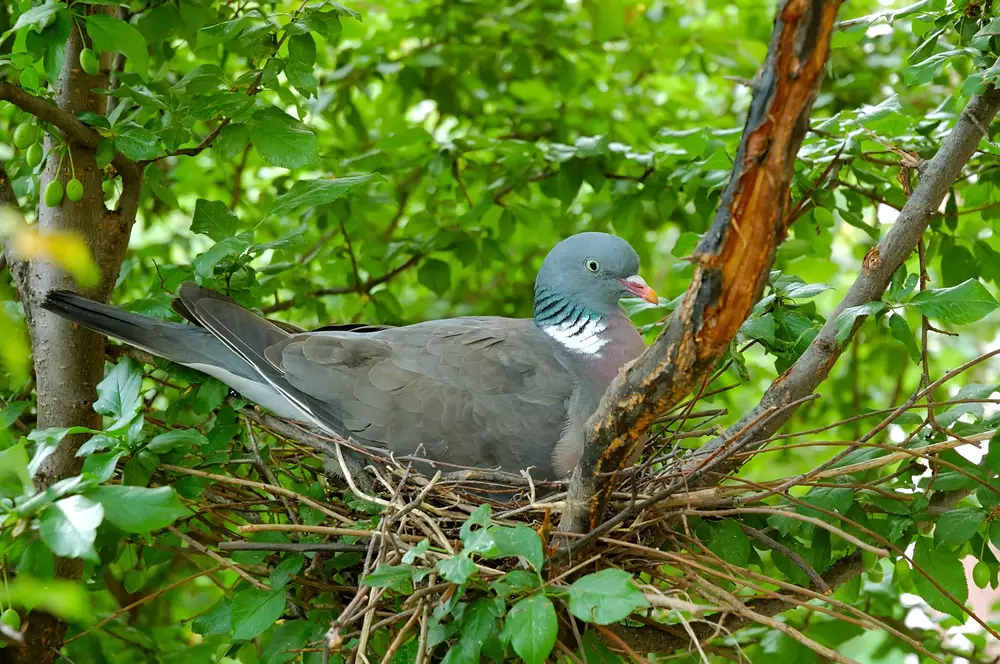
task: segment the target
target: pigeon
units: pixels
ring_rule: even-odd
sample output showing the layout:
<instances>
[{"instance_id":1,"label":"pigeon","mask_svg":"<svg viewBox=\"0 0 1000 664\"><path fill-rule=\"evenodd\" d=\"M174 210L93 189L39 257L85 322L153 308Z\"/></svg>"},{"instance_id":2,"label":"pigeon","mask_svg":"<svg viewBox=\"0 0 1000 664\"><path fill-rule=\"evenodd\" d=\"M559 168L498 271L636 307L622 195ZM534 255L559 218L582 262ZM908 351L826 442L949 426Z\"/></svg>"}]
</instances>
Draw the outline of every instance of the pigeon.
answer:
<instances>
[{"instance_id":1,"label":"pigeon","mask_svg":"<svg viewBox=\"0 0 1000 664\"><path fill-rule=\"evenodd\" d=\"M94 331L220 380L245 398L283 418L303 422L364 447L390 452L398 456L420 454L429 461L516 473L527 469L535 480L550 481L569 477L583 451L585 426L617 372L644 351L645 343L619 301L634 296L656 304L658 297L639 274L639 255L625 240L605 233L583 232L564 239L549 252L536 275L533 318L476 316L427 321L403 326L334 325L309 332L268 320L216 291L186 282L172 306L188 323L178 323L142 316L62 290L48 292L42 307Z\"/></svg>"}]
</instances>

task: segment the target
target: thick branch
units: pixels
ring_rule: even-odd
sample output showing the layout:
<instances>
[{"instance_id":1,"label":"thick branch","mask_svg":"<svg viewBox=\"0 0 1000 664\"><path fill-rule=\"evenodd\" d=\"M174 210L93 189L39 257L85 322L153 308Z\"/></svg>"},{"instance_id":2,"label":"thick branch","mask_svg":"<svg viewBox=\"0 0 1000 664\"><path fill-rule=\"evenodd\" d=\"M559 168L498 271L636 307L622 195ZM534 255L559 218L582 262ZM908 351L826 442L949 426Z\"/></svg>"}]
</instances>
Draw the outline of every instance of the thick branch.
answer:
<instances>
[{"instance_id":1,"label":"thick branch","mask_svg":"<svg viewBox=\"0 0 1000 664\"><path fill-rule=\"evenodd\" d=\"M71 113L6 81L0 81L0 101L7 101L41 120L50 124L60 130L67 139L91 150L95 151L103 138L99 133L79 120ZM136 164L119 152L112 162L118 170L126 176L137 176L138 168Z\"/></svg>"},{"instance_id":2,"label":"thick branch","mask_svg":"<svg viewBox=\"0 0 1000 664\"><path fill-rule=\"evenodd\" d=\"M585 449L573 477L561 529L578 533L593 528L603 517L607 499L618 478L616 473L639 448L653 422L692 390L714 369L762 292L777 246L786 233L785 214L796 154L808 127L809 114L820 86L828 56L830 40L840 0L785 0L778 9L768 56L748 116L733 171L712 226L694 253L697 269L684 298L661 336L625 373L618 376L588 424Z\"/></svg>"},{"instance_id":3,"label":"thick branch","mask_svg":"<svg viewBox=\"0 0 1000 664\"><path fill-rule=\"evenodd\" d=\"M849 338L839 345L835 339L836 319L845 310L880 298L889 284L893 274L913 251L964 166L976 151L987 127L1000 109L1000 90L992 88L971 99L935 156L921 167L919 182L888 233L866 257L858 277L836 309L830 314L824 327L797 362L771 385L756 408L731 427L727 435L744 427L769 409L798 400L810 394L826 379L837 360L850 343ZM795 410L791 408L754 426L743 449L749 451L758 448L791 417ZM683 463L682 472L688 472L716 454L725 446L726 435L711 440ZM738 468L745 456L728 459L719 473L731 472ZM864 317L859 317L851 334L862 324Z\"/></svg>"}]
</instances>

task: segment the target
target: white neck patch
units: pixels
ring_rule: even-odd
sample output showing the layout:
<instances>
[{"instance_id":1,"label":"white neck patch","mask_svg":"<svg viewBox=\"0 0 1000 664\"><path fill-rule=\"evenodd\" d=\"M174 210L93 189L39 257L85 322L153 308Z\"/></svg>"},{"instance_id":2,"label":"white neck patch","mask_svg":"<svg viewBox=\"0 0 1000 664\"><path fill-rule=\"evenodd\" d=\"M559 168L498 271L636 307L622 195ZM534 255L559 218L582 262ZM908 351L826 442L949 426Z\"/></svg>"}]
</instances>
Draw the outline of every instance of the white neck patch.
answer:
<instances>
[{"instance_id":1,"label":"white neck patch","mask_svg":"<svg viewBox=\"0 0 1000 664\"><path fill-rule=\"evenodd\" d=\"M568 350L588 355L599 356L601 350L610 340L599 335L607 330L607 326L599 319L592 319L588 317L582 317L579 319L553 325L540 326L543 331L558 342Z\"/></svg>"}]
</instances>

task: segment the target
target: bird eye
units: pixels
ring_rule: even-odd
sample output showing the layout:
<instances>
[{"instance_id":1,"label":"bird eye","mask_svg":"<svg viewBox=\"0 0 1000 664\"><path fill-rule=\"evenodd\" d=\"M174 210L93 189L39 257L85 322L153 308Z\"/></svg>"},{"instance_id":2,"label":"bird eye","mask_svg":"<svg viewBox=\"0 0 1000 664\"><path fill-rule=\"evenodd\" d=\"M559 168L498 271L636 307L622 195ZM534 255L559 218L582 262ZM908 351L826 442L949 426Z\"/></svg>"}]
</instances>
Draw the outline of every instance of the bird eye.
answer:
<instances>
[{"instance_id":1,"label":"bird eye","mask_svg":"<svg viewBox=\"0 0 1000 664\"><path fill-rule=\"evenodd\" d=\"M600 268L600 264L596 259L590 258L585 261L585 265L588 270L592 272L597 272Z\"/></svg>"}]
</instances>

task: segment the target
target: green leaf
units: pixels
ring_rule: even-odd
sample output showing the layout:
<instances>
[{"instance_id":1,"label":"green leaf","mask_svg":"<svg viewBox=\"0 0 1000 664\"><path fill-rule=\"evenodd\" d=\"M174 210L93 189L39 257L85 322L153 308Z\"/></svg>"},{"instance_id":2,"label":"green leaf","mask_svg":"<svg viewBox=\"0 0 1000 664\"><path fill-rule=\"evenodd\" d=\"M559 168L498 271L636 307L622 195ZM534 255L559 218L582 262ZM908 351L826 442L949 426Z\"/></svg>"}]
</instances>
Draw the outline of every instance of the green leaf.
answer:
<instances>
[{"instance_id":1,"label":"green leaf","mask_svg":"<svg viewBox=\"0 0 1000 664\"><path fill-rule=\"evenodd\" d=\"M725 519L712 527L712 535L708 542L708 548L726 562L741 566L745 565L749 562L751 545L749 539L735 519Z\"/></svg>"},{"instance_id":2,"label":"green leaf","mask_svg":"<svg viewBox=\"0 0 1000 664\"><path fill-rule=\"evenodd\" d=\"M524 570L512 570L499 579L493 582L490 587L496 592L499 597L507 597L516 593L521 593L538 587L540 583L539 577L537 573Z\"/></svg>"},{"instance_id":3,"label":"green leaf","mask_svg":"<svg viewBox=\"0 0 1000 664\"><path fill-rule=\"evenodd\" d=\"M502 616L505 606L502 600L495 598L483 598L478 600L465 610L462 619L459 632L461 636L458 644L446 655L445 662L482 662L480 655L484 646L489 638L493 635L496 625L496 620Z\"/></svg>"},{"instance_id":4,"label":"green leaf","mask_svg":"<svg viewBox=\"0 0 1000 664\"><path fill-rule=\"evenodd\" d=\"M650 606L642 592L636 587L630 574L618 569L606 569L599 572L587 575L574 582L568 590L570 613L587 622L604 625L621 621L637 608Z\"/></svg>"},{"instance_id":5,"label":"green leaf","mask_svg":"<svg viewBox=\"0 0 1000 664\"><path fill-rule=\"evenodd\" d=\"M290 190L277 198L268 210L265 217L273 215L284 215L308 207L313 207L330 203L338 199L351 189L383 177L374 173L331 179L298 180Z\"/></svg>"},{"instance_id":6,"label":"green leaf","mask_svg":"<svg viewBox=\"0 0 1000 664\"><path fill-rule=\"evenodd\" d=\"M361 583L373 587L386 587L403 594L409 594L413 592L413 578L414 568L407 565L400 566L388 565L379 565L376 570L363 578Z\"/></svg>"},{"instance_id":7,"label":"green leaf","mask_svg":"<svg viewBox=\"0 0 1000 664\"><path fill-rule=\"evenodd\" d=\"M33 489L33 483L28 468L29 460L23 441L7 449L0 451L0 497L13 498L22 494L30 493Z\"/></svg>"},{"instance_id":8,"label":"green leaf","mask_svg":"<svg viewBox=\"0 0 1000 664\"><path fill-rule=\"evenodd\" d=\"M260 664L283 664L297 657L295 650L303 648L307 645L310 634L315 626L308 620L294 620L282 623L274 632L270 640L261 653Z\"/></svg>"},{"instance_id":9,"label":"green leaf","mask_svg":"<svg viewBox=\"0 0 1000 664\"><path fill-rule=\"evenodd\" d=\"M292 554L285 557L276 565L269 578L269 583L272 588L282 588L287 585L292 576L300 571L304 563L305 559L302 554Z\"/></svg>"},{"instance_id":10,"label":"green leaf","mask_svg":"<svg viewBox=\"0 0 1000 664\"><path fill-rule=\"evenodd\" d=\"M537 532L525 525L519 524L512 528L508 527L494 526L489 531L499 551L496 557L523 556L536 571L540 572L544 564L544 554L541 540Z\"/></svg>"},{"instance_id":11,"label":"green leaf","mask_svg":"<svg viewBox=\"0 0 1000 664\"><path fill-rule=\"evenodd\" d=\"M101 14L91 14L86 17L86 28L95 49L104 52L115 52L122 53L132 61L133 68L136 73L145 78L148 73L148 47L145 39L136 27L118 18Z\"/></svg>"},{"instance_id":12,"label":"green leaf","mask_svg":"<svg viewBox=\"0 0 1000 664\"><path fill-rule=\"evenodd\" d=\"M934 543L936 547L953 547L966 542L973 536L987 516L982 510L975 508L959 508L946 511L942 513L937 522L934 533Z\"/></svg>"},{"instance_id":13,"label":"green leaf","mask_svg":"<svg viewBox=\"0 0 1000 664\"><path fill-rule=\"evenodd\" d=\"M147 446L148 450L155 453L162 453L167 452L178 447L186 447L206 445L208 442L207 438L195 429L175 429L158 435L151 440Z\"/></svg>"},{"instance_id":14,"label":"green leaf","mask_svg":"<svg viewBox=\"0 0 1000 664\"><path fill-rule=\"evenodd\" d=\"M20 574L4 584L0 584L0 604L7 606L15 606L30 610L39 609L62 619L77 622L88 622L93 620L95 611L91 604L90 595L85 585L77 580L39 579L27 574Z\"/></svg>"},{"instance_id":15,"label":"green leaf","mask_svg":"<svg viewBox=\"0 0 1000 664\"><path fill-rule=\"evenodd\" d=\"M57 13L65 9L66 5L64 2L57 2L53 0L47 0L40 5L31 7L19 15L17 20L11 28L2 34L5 36L26 27L34 26L36 31L40 33L46 27L53 22Z\"/></svg>"},{"instance_id":16,"label":"green leaf","mask_svg":"<svg viewBox=\"0 0 1000 664\"><path fill-rule=\"evenodd\" d=\"M316 139L314 133L283 111L274 107L255 111L250 124L250 138L256 150L266 162L272 165L287 168L299 168L314 162L318 159Z\"/></svg>"},{"instance_id":17,"label":"green leaf","mask_svg":"<svg viewBox=\"0 0 1000 664\"><path fill-rule=\"evenodd\" d=\"M39 533L42 540L55 555L66 558L81 558L97 562L99 558L93 546L98 528L102 521L104 512L101 505L79 495L73 495L55 502L43 511L39 520Z\"/></svg>"},{"instance_id":18,"label":"green leaf","mask_svg":"<svg viewBox=\"0 0 1000 664\"><path fill-rule=\"evenodd\" d=\"M84 460L82 472L94 475L98 482L105 482L113 476L117 463L124 454L124 452L117 452L97 453L89 456Z\"/></svg>"},{"instance_id":19,"label":"green leaf","mask_svg":"<svg viewBox=\"0 0 1000 664\"><path fill-rule=\"evenodd\" d=\"M282 616L285 605L285 590L281 588L273 590L259 589L254 588L237 593L233 596L232 611L233 639L240 641L250 639L262 633L274 624Z\"/></svg>"},{"instance_id":20,"label":"green leaf","mask_svg":"<svg viewBox=\"0 0 1000 664\"><path fill-rule=\"evenodd\" d=\"M908 303L918 309L922 314L945 323L960 325L976 322L997 309L998 303L978 280L970 279L954 287L928 290L916 294Z\"/></svg>"},{"instance_id":21,"label":"green leaf","mask_svg":"<svg viewBox=\"0 0 1000 664\"><path fill-rule=\"evenodd\" d=\"M889 318L888 324L890 333L892 337L904 345L911 359L915 362L920 362L921 358L920 351L913 333L909 325L904 317L898 314L892 314Z\"/></svg>"},{"instance_id":22,"label":"green leaf","mask_svg":"<svg viewBox=\"0 0 1000 664\"><path fill-rule=\"evenodd\" d=\"M417 274L419 283L423 285L438 295L442 295L447 292L451 284L451 269L449 264L443 261L432 259L425 259L419 269Z\"/></svg>"},{"instance_id":23,"label":"green leaf","mask_svg":"<svg viewBox=\"0 0 1000 664\"><path fill-rule=\"evenodd\" d=\"M229 41L238 37L263 17L255 9L231 20L203 27L198 30L197 37L198 48L205 48Z\"/></svg>"},{"instance_id":24,"label":"green leaf","mask_svg":"<svg viewBox=\"0 0 1000 664\"><path fill-rule=\"evenodd\" d=\"M132 122L128 122L115 128L114 147L127 157L136 161L151 160L165 154L159 136L139 125Z\"/></svg>"},{"instance_id":25,"label":"green leaf","mask_svg":"<svg viewBox=\"0 0 1000 664\"><path fill-rule=\"evenodd\" d=\"M207 636L214 635L228 635L232 630L231 600L223 596L211 609L195 618L191 625L194 632Z\"/></svg>"},{"instance_id":26,"label":"green leaf","mask_svg":"<svg viewBox=\"0 0 1000 664\"><path fill-rule=\"evenodd\" d=\"M230 123L220 131L218 136L212 145L212 150L216 152L221 160L228 161L243 151L249 143L250 139L249 129L245 123Z\"/></svg>"},{"instance_id":27,"label":"green leaf","mask_svg":"<svg viewBox=\"0 0 1000 664\"><path fill-rule=\"evenodd\" d=\"M140 393L142 378L142 370L139 364L126 355L110 371L97 387L98 398L93 407L96 412L114 418L115 422L109 427L110 431L117 430L130 422L138 412L142 404Z\"/></svg>"},{"instance_id":28,"label":"green leaf","mask_svg":"<svg viewBox=\"0 0 1000 664\"><path fill-rule=\"evenodd\" d=\"M461 585L465 583L477 570L475 565L465 554L460 554L438 561L437 568L445 580Z\"/></svg>"},{"instance_id":29,"label":"green leaf","mask_svg":"<svg viewBox=\"0 0 1000 664\"><path fill-rule=\"evenodd\" d=\"M105 138L101 140L95 152L95 158L98 168L102 169L106 167L113 161L117 151L114 139Z\"/></svg>"},{"instance_id":30,"label":"green leaf","mask_svg":"<svg viewBox=\"0 0 1000 664\"><path fill-rule=\"evenodd\" d=\"M241 256L251 245L252 233L244 231L233 237L226 238L218 242L194 259L192 262L196 275L203 279L208 279L213 275L215 266L226 258Z\"/></svg>"},{"instance_id":31,"label":"green leaf","mask_svg":"<svg viewBox=\"0 0 1000 664\"><path fill-rule=\"evenodd\" d=\"M881 301L873 301L860 305L846 308L838 315L835 326L835 338L838 344L843 344L849 339L856 321L860 317L876 314L884 310L886 307L885 303Z\"/></svg>"},{"instance_id":32,"label":"green leaf","mask_svg":"<svg viewBox=\"0 0 1000 664\"><path fill-rule=\"evenodd\" d=\"M233 212L222 202L198 198L196 203L191 225L192 232L208 236L217 242L231 237L235 235L240 226L240 221L237 215Z\"/></svg>"},{"instance_id":33,"label":"green leaf","mask_svg":"<svg viewBox=\"0 0 1000 664\"><path fill-rule=\"evenodd\" d=\"M165 528L179 518L191 514L190 510L184 507L171 487L148 488L136 486L108 485L98 487L87 492L87 496L103 505L106 520L126 532L135 533L144 533Z\"/></svg>"},{"instance_id":34,"label":"green leaf","mask_svg":"<svg viewBox=\"0 0 1000 664\"><path fill-rule=\"evenodd\" d=\"M546 661L554 646L558 631L558 622L555 610L550 599L543 595L535 595L521 600L513 606L507 616L505 626L501 637L503 641L511 644L515 652L528 664L540 664Z\"/></svg>"},{"instance_id":35,"label":"green leaf","mask_svg":"<svg viewBox=\"0 0 1000 664\"><path fill-rule=\"evenodd\" d=\"M317 51L317 49L314 37L308 33L292 35L288 40L288 57L292 60L311 67L315 63Z\"/></svg>"},{"instance_id":36,"label":"green leaf","mask_svg":"<svg viewBox=\"0 0 1000 664\"><path fill-rule=\"evenodd\" d=\"M929 575L959 602L964 604L968 598L968 588L965 571L958 553L946 548L937 549L930 538L918 537L913 556L915 567L913 571L913 580L918 594L933 608L951 615L961 622L965 622L966 616L959 606L949 599L928 580L925 575Z\"/></svg>"}]
</instances>

